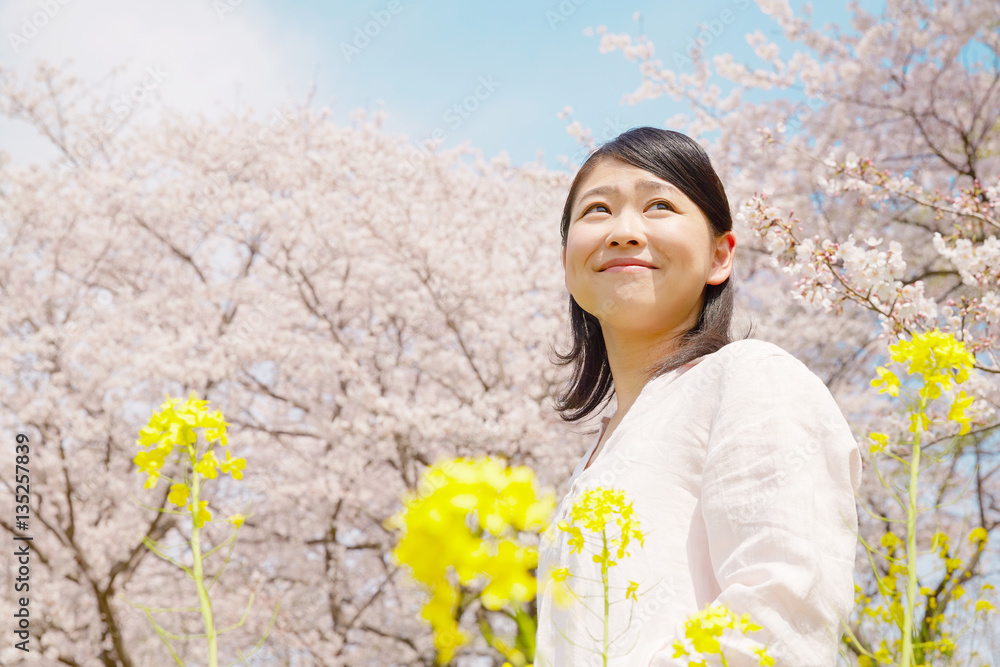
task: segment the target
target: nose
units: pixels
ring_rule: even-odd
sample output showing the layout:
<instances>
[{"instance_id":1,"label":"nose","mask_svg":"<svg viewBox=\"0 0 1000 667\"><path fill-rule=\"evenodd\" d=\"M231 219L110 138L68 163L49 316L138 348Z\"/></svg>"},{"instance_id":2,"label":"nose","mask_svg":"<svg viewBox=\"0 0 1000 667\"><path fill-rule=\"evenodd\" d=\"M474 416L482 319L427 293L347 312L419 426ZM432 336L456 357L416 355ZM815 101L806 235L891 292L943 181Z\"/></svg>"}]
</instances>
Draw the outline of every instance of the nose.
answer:
<instances>
[{"instance_id":1,"label":"nose","mask_svg":"<svg viewBox=\"0 0 1000 667\"><path fill-rule=\"evenodd\" d=\"M607 238L607 242L610 247L627 244L635 245L639 245L645 242L645 238L642 221L638 217L628 210L623 210L621 213L612 217L612 226Z\"/></svg>"}]
</instances>

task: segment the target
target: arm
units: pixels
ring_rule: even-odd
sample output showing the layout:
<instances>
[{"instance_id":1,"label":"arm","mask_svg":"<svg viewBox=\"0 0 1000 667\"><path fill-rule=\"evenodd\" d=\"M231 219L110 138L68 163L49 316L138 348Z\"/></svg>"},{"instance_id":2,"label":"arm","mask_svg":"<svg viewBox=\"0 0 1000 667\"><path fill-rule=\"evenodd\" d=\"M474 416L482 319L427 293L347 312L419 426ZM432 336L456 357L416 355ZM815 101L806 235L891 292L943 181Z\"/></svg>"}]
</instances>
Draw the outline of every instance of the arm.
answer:
<instances>
[{"instance_id":1,"label":"arm","mask_svg":"<svg viewBox=\"0 0 1000 667\"><path fill-rule=\"evenodd\" d=\"M740 632L727 630L720 643L730 667L752 667L760 664L751 647L765 644L777 667L831 667L836 664L843 620L847 619L854 602L853 572L857 539L856 491L860 483L861 457L849 426L825 385L798 360L784 354L755 354L731 358L731 365L723 375L707 447L702 490L702 513L706 528L712 568L721 591L716 598L736 614L748 613L761 630L748 633L749 643ZM687 657L673 658L672 636L651 659L650 667L687 666Z\"/></svg>"}]
</instances>

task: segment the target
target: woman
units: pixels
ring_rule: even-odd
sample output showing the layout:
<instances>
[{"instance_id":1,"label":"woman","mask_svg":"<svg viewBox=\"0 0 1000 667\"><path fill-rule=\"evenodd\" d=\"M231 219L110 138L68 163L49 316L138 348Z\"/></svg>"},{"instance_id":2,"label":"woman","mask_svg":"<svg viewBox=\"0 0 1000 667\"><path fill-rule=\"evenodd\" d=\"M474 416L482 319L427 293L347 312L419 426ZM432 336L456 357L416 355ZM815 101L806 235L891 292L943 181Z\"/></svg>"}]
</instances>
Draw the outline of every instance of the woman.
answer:
<instances>
[{"instance_id":1,"label":"woman","mask_svg":"<svg viewBox=\"0 0 1000 667\"><path fill-rule=\"evenodd\" d=\"M748 613L760 629L745 636L731 629L719 640L729 667L761 665L757 649L763 644L778 667L830 667L836 663L842 622L854 604L853 570L857 537L856 497L862 460L850 428L824 383L798 360L774 344L751 339L729 339L734 287L730 277L736 245L728 202L721 183L703 149L684 134L647 127L630 129L595 151L581 168L570 189L562 217L563 258L574 340L573 349L556 363L573 363L573 379L556 406L565 421L579 421L616 395L616 412L603 418L599 436L577 466L540 549L536 666L601 665L604 646L604 587L593 551L571 549L568 533L557 529L583 491L597 486L625 491L645 539L609 569L609 665L688 666L688 656L674 657L673 640L683 637L685 618L712 602L724 603L734 614ZM625 596L632 581L639 585L630 599ZM550 578L553 568L564 568L559 580ZM617 525L608 523L609 540Z\"/></svg>"}]
</instances>

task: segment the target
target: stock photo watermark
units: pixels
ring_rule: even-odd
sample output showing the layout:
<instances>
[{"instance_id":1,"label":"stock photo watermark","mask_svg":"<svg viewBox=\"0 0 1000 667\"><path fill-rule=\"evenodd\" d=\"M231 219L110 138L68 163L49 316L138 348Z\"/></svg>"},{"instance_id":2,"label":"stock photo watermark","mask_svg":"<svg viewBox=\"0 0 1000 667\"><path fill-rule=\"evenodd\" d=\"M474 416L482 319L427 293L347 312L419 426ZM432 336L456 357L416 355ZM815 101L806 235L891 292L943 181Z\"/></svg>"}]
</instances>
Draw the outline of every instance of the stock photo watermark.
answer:
<instances>
[{"instance_id":1,"label":"stock photo watermark","mask_svg":"<svg viewBox=\"0 0 1000 667\"><path fill-rule=\"evenodd\" d=\"M242 4L243 0L213 0L213 8L220 20L224 21L227 15L233 11Z\"/></svg>"},{"instance_id":2,"label":"stock photo watermark","mask_svg":"<svg viewBox=\"0 0 1000 667\"><path fill-rule=\"evenodd\" d=\"M584 4L587 0L562 0L558 4L552 8L546 10L545 14L545 18L551 30L555 30L562 23L566 22L576 11L578 7Z\"/></svg>"},{"instance_id":3,"label":"stock photo watermark","mask_svg":"<svg viewBox=\"0 0 1000 667\"><path fill-rule=\"evenodd\" d=\"M201 198L197 205L189 203L183 204L183 216L188 217L195 217L210 198L217 196L223 188L230 185L231 181L258 152L260 148L279 138L297 116L297 111L293 109L291 111L275 110L271 115L266 126L262 127L249 140L245 140L238 149L224 159L221 168L212 172L207 178L208 182L201 189Z\"/></svg>"},{"instance_id":4,"label":"stock photo watermark","mask_svg":"<svg viewBox=\"0 0 1000 667\"><path fill-rule=\"evenodd\" d=\"M39 10L28 16L23 17L18 32L8 32L8 41L12 50L16 53L32 39L58 15L62 6L68 5L71 0L39 0L38 4Z\"/></svg>"},{"instance_id":5,"label":"stock photo watermark","mask_svg":"<svg viewBox=\"0 0 1000 667\"><path fill-rule=\"evenodd\" d=\"M71 148L71 152L76 158L85 159L91 156L101 147L105 145L112 135L134 111L137 106L159 87L168 74L160 65L145 68L147 75L135 86L131 90L115 99L110 105L110 110L98 123L95 131L89 132L82 138L77 140Z\"/></svg>"},{"instance_id":6,"label":"stock photo watermark","mask_svg":"<svg viewBox=\"0 0 1000 667\"><path fill-rule=\"evenodd\" d=\"M14 643L14 647L25 652L30 652L29 644L30 640L30 596L30 564L31 560L28 542L34 538L29 535L30 509L30 445L28 436L24 434L17 434L14 448L15 478L14 499L15 503L14 514L14 526L20 533L13 536L16 548L14 552L17 566L14 590L19 595L16 599L18 609L12 614L15 620L14 635L22 641Z\"/></svg>"},{"instance_id":7,"label":"stock photo watermark","mask_svg":"<svg viewBox=\"0 0 1000 667\"><path fill-rule=\"evenodd\" d=\"M402 12L403 7L400 0L390 0L383 9L369 12L373 20L368 21L361 26L356 26L352 42L341 41L339 47L345 59L349 63L365 49L380 35L383 29L387 28L395 16Z\"/></svg>"},{"instance_id":8,"label":"stock photo watermark","mask_svg":"<svg viewBox=\"0 0 1000 667\"><path fill-rule=\"evenodd\" d=\"M707 48L721 37L726 31L728 26L733 25L737 19L736 13L730 8L724 8L716 16L709 20L696 24L700 29L696 34L688 37L687 42L687 49L683 52L673 51L672 56L673 65L679 70L692 65L695 51ZM741 12L746 10L751 4L751 0L731 0L731 4Z\"/></svg>"},{"instance_id":9,"label":"stock photo watermark","mask_svg":"<svg viewBox=\"0 0 1000 667\"><path fill-rule=\"evenodd\" d=\"M456 130L480 108L485 101L489 99L502 84L491 74L478 76L477 84L471 93L449 107L442 115L442 119L452 130ZM437 145L445 141L448 135L443 127L433 129L419 146L411 146L414 150L409 153L402 165L404 169L404 175L412 175L424 160L432 156L434 152L424 147L425 142L430 141Z\"/></svg>"},{"instance_id":10,"label":"stock photo watermark","mask_svg":"<svg viewBox=\"0 0 1000 667\"><path fill-rule=\"evenodd\" d=\"M606 118L601 130L601 133L597 143L589 146L581 144L570 158L571 164L582 164L599 145L608 142L612 140L624 131L624 127L620 115L613 118Z\"/></svg>"}]
</instances>

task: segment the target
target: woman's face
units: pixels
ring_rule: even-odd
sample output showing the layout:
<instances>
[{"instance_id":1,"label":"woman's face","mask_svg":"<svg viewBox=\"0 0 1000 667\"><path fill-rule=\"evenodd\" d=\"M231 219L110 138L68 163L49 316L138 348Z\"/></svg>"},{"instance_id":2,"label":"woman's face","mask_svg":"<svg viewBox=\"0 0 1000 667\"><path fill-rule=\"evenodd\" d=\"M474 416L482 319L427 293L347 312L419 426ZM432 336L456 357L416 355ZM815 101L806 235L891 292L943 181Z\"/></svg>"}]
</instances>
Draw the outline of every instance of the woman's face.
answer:
<instances>
[{"instance_id":1,"label":"woman's face","mask_svg":"<svg viewBox=\"0 0 1000 667\"><path fill-rule=\"evenodd\" d=\"M563 259L566 288L582 309L596 317L604 328L653 334L685 332L697 323L706 284L719 284L729 278L736 241L731 232L715 237L709 222L697 206L675 186L644 170L613 158L603 158L580 185L571 213ZM652 267L631 266L605 269L605 263L618 259L638 259Z\"/></svg>"}]
</instances>

